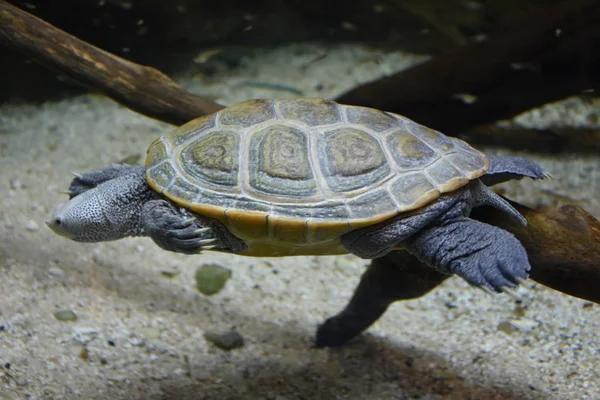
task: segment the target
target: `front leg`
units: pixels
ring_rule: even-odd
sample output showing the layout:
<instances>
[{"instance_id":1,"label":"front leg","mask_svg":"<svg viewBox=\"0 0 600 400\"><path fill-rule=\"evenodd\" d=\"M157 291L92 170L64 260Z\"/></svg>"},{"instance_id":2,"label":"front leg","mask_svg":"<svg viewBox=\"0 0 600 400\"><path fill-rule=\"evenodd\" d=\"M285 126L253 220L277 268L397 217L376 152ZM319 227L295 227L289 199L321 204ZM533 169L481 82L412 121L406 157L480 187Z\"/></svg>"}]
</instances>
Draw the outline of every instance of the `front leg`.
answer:
<instances>
[{"instance_id":1,"label":"front leg","mask_svg":"<svg viewBox=\"0 0 600 400\"><path fill-rule=\"evenodd\" d=\"M422 261L443 273L458 275L474 286L496 292L515 287L523 280L527 279L530 266L526 251L520 242L510 233L500 228L464 217L460 217L444 221L438 225L430 226L402 242L403 247L416 256Z\"/></svg>"},{"instance_id":2,"label":"front leg","mask_svg":"<svg viewBox=\"0 0 600 400\"><path fill-rule=\"evenodd\" d=\"M115 164L111 166L100 170L86 172L81 174L77 173L74 173L75 177L71 182L67 193L68 193L70 199L111 179L138 171L139 172L145 168L141 166L137 166L120 164Z\"/></svg>"},{"instance_id":3,"label":"front leg","mask_svg":"<svg viewBox=\"0 0 600 400\"><path fill-rule=\"evenodd\" d=\"M192 213L164 199L155 199L145 203L142 210L142 224L146 235L151 237L156 244L165 250L186 254L197 254L204 250L213 250L237 253L243 251L246 247L245 243L233 235L219 222L207 217Z\"/></svg>"},{"instance_id":4,"label":"front leg","mask_svg":"<svg viewBox=\"0 0 600 400\"><path fill-rule=\"evenodd\" d=\"M445 213L448 209L463 201L466 191L462 189L462 194L454 196L443 196L435 202L425 207L410 213L402 213L390 219L375 225L355 230L344 234L341 238L342 243L348 251L357 256L364 259L374 259L379 258L400 247L401 242L405 239L411 236Z\"/></svg>"},{"instance_id":5,"label":"front leg","mask_svg":"<svg viewBox=\"0 0 600 400\"><path fill-rule=\"evenodd\" d=\"M195 254L205 250L209 250L219 246L218 240L211 228L203 225L195 218L190 214L179 209L169 202L165 200L151 200L144 204L142 212L142 222L145 234L152 238L157 245L165 250L186 254Z\"/></svg>"},{"instance_id":6,"label":"front leg","mask_svg":"<svg viewBox=\"0 0 600 400\"><path fill-rule=\"evenodd\" d=\"M342 242L350 252L363 258L378 258L396 248L404 248L419 258L426 264L444 274L457 274L471 284L481 288L493 291L499 291L517 286L518 282L527 278L530 267L525 249L513 235L499 228L466 218L476 200L502 208L506 202L497 196L492 198L489 191L480 181L447 195L442 196L434 202L423 208L407 214L401 214L396 217L372 227L364 228L348 233L342 237ZM525 219L517 212L511 214L512 207L508 206L509 216L516 216Z\"/></svg>"}]
</instances>

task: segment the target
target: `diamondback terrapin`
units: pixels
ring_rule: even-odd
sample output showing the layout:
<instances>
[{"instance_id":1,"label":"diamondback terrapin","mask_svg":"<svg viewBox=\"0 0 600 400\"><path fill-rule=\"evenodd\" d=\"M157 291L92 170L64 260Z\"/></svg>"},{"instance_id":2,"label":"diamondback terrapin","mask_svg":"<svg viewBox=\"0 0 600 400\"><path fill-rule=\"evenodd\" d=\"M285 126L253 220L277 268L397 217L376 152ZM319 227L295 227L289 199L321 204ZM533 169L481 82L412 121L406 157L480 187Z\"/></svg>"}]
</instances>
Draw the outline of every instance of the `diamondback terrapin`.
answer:
<instances>
[{"instance_id":1,"label":"diamondback terrapin","mask_svg":"<svg viewBox=\"0 0 600 400\"><path fill-rule=\"evenodd\" d=\"M48 225L57 233L76 241L93 242L119 239L128 236L149 236L163 249L188 254L211 250L254 256L327 255L350 253L369 259L381 257L397 248L404 248L438 271L457 274L473 285L495 291L514 287L527 276L530 267L525 250L515 237L502 229L469 219L471 208L481 205L493 205L522 224L527 222L509 203L489 189L489 185L521 177L545 178L546 170L523 158L487 156L459 139L448 137L399 115L368 108L342 105L321 99L294 99L290 100L251 100L196 119L157 139L149 146L145 167L117 165L75 176L70 187L70 201L53 214Z\"/></svg>"}]
</instances>

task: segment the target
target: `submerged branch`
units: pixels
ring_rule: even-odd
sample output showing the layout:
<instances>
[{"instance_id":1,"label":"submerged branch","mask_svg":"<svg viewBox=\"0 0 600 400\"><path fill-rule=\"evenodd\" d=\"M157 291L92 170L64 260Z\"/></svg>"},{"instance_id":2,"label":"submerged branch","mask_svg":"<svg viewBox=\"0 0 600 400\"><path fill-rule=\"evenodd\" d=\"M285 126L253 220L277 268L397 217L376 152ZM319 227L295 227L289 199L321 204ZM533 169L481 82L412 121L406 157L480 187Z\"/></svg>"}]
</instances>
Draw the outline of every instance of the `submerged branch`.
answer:
<instances>
[{"instance_id":1,"label":"submerged branch","mask_svg":"<svg viewBox=\"0 0 600 400\"><path fill-rule=\"evenodd\" d=\"M39 63L71 78L83 85L101 91L111 98L129 108L140 113L178 126L197 117L217 111L224 107L208 99L193 94L183 89L167 76L154 68L137 64L121 58L76 38L38 18L4 1L0 0L0 44L13 49Z\"/></svg>"}]
</instances>

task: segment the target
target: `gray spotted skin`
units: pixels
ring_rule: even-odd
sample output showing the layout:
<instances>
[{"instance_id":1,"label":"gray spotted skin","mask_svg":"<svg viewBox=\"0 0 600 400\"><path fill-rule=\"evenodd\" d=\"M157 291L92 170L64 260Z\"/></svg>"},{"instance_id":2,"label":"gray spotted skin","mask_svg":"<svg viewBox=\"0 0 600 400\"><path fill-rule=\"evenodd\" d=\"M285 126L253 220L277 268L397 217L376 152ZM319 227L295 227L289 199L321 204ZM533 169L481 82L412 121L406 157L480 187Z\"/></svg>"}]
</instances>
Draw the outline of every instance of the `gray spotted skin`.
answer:
<instances>
[{"instance_id":1,"label":"gray spotted skin","mask_svg":"<svg viewBox=\"0 0 600 400\"><path fill-rule=\"evenodd\" d=\"M137 166L114 165L103 170L89 172L76 176L69 187L70 201L54 213L47 224L53 231L72 240L82 242L96 242L116 240L130 236L149 236L160 247L166 250L187 254L196 254L208 248L236 252L244 250L244 243L232 235L222 226L215 221L199 216L195 216L173 203L162 198L149 187L145 179L145 168Z\"/></svg>"},{"instance_id":2,"label":"gray spotted skin","mask_svg":"<svg viewBox=\"0 0 600 400\"><path fill-rule=\"evenodd\" d=\"M448 275L455 274L461 277L474 286L498 292L517 287L520 282L528 277L530 266L526 251L519 241L510 233L501 229L463 216L448 219L427 228L402 243L404 247L423 262L433 267L438 271ZM451 216L453 212L461 213L460 207L450 210L446 217Z\"/></svg>"},{"instance_id":3,"label":"gray spotted skin","mask_svg":"<svg viewBox=\"0 0 600 400\"><path fill-rule=\"evenodd\" d=\"M94 242L114 240L129 236L140 236L144 234L140 219L142 214L142 208L145 202L156 198L156 193L151 190L145 181L143 167L121 168L110 167L102 171L95 171L76 177L71 185L72 199L53 214L48 224L55 232L76 241L85 242Z\"/></svg>"}]
</instances>

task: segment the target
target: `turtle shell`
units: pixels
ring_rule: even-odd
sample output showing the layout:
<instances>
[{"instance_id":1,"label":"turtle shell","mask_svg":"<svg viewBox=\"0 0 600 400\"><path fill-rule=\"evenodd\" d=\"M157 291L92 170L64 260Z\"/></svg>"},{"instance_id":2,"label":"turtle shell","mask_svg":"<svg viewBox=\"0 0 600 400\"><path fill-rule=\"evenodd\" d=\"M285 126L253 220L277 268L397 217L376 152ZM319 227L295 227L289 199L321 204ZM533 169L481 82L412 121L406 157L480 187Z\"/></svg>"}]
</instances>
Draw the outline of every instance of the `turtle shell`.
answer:
<instances>
[{"instance_id":1,"label":"turtle shell","mask_svg":"<svg viewBox=\"0 0 600 400\"><path fill-rule=\"evenodd\" d=\"M338 238L348 231L381 222L397 214L419 208L481 176L489 170L489 162L486 156L459 139L448 137L401 116L369 108L343 105L320 99L293 99L289 100L253 100L244 102L192 121L159 138L149 147L146 164L148 182L153 189L191 211L219 220L235 235L248 244L247 255L266 256L312 254L338 254L347 252Z\"/></svg>"}]
</instances>

